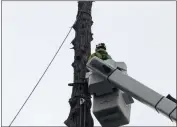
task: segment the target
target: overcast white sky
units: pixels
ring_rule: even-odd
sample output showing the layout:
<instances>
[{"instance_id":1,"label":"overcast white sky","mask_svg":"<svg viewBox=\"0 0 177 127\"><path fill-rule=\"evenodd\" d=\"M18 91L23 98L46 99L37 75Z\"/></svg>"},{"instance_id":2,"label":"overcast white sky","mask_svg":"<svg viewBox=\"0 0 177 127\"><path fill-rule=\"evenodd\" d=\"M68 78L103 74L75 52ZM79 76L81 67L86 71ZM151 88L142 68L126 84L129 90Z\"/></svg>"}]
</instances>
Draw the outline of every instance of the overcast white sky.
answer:
<instances>
[{"instance_id":1,"label":"overcast white sky","mask_svg":"<svg viewBox=\"0 0 177 127\"><path fill-rule=\"evenodd\" d=\"M100 42L106 43L108 51L115 61L125 61L128 67L128 74L132 77L165 96L169 93L175 97L176 95L176 12L176 6L175 2L117 2L110 2L98 1L93 3L92 11L92 15L94 23L92 27L93 36L92 47L93 52L96 44ZM61 43L75 20L77 11L77 1L60 1L56 2L42 1L34 2L30 1L22 2L10 2L3 2L2 14L3 60L3 125L7 127L27 97L42 74ZM72 82L73 78L73 68L71 67L74 57L73 50L69 49L73 45L69 45L75 35L73 29L69 36L59 54L56 58L41 82L16 120L12 125L15 126L58 126L63 125L69 114L70 107L68 101L71 95L71 88L67 84ZM132 107L131 116L131 120L129 126L146 126L169 126L176 125L164 116L159 114L147 106L135 101ZM93 115L95 125L100 125Z\"/></svg>"}]
</instances>

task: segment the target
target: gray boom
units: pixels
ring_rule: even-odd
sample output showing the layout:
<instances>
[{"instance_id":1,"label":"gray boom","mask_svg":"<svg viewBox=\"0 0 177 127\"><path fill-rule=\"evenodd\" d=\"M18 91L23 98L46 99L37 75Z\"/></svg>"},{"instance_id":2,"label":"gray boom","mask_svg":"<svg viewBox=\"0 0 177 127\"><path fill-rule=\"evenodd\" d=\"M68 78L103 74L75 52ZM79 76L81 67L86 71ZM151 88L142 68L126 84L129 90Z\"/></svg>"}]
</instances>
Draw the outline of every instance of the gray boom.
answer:
<instances>
[{"instance_id":1,"label":"gray boom","mask_svg":"<svg viewBox=\"0 0 177 127\"><path fill-rule=\"evenodd\" d=\"M91 71L96 73L104 77L110 84L119 89L127 93L134 98L139 101L153 108L158 112L162 113L173 121L177 121L176 117L177 107L176 103L165 97L161 95L155 91L151 89L127 75L122 73L119 69L120 68L115 68L106 63L102 60L96 57L93 57L92 59L88 61L87 66Z\"/></svg>"}]
</instances>

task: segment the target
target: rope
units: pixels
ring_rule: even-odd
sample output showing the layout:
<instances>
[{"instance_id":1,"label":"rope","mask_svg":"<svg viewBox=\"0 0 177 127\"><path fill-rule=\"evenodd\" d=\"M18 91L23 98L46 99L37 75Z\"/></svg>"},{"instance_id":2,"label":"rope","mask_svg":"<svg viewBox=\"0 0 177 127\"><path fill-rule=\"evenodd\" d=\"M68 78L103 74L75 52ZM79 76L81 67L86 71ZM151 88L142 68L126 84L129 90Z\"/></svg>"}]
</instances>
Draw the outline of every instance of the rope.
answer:
<instances>
[{"instance_id":1,"label":"rope","mask_svg":"<svg viewBox=\"0 0 177 127\"><path fill-rule=\"evenodd\" d=\"M29 99L36 88L44 76L50 66L54 60L60 50L64 43L71 31L73 27L77 21L78 20L80 19L81 12L77 17L74 23L67 34L62 43L58 49L54 56L47 67L42 75L38 81L30 94L25 101L22 106L17 113L11 122L9 126L10 127L11 127L11 126L21 111Z\"/></svg>"},{"instance_id":2,"label":"rope","mask_svg":"<svg viewBox=\"0 0 177 127\"><path fill-rule=\"evenodd\" d=\"M29 99L36 88L44 76L50 66L54 60L60 50L64 43L71 31L73 27L74 26L72 26L64 39L62 43L59 47L57 51L52 59L49 64L40 78L35 86L30 94L27 98L26 100L20 109L15 116L11 122L9 126L10 127L15 120L19 114L20 112L23 108Z\"/></svg>"}]
</instances>

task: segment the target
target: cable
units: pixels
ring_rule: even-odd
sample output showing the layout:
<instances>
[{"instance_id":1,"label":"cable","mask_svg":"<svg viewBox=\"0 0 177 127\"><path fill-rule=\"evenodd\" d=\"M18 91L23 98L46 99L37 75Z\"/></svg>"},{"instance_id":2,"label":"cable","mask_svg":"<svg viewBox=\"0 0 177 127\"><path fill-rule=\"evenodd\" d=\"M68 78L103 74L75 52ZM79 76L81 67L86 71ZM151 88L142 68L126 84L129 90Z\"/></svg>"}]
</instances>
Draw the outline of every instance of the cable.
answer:
<instances>
[{"instance_id":1,"label":"cable","mask_svg":"<svg viewBox=\"0 0 177 127\"><path fill-rule=\"evenodd\" d=\"M28 97L18 112L12 121L9 126L10 127L19 114L22 109L32 94L40 82L47 71L50 66L57 55L64 43L71 31L73 27L74 26L72 26L69 31L62 43L58 49L54 56L49 64L40 78L37 83Z\"/></svg>"},{"instance_id":2,"label":"cable","mask_svg":"<svg viewBox=\"0 0 177 127\"><path fill-rule=\"evenodd\" d=\"M22 106L13 119L10 124L9 127L11 127L12 124L15 120L19 114L21 110L22 110L24 106L27 102L36 88L40 82L47 71L50 66L57 55L64 43L70 33L72 29L75 24L80 18L81 12L77 17L73 25L71 26L69 31L64 39L62 43L58 49L54 56L49 64L40 78L35 86L30 94L25 101Z\"/></svg>"}]
</instances>

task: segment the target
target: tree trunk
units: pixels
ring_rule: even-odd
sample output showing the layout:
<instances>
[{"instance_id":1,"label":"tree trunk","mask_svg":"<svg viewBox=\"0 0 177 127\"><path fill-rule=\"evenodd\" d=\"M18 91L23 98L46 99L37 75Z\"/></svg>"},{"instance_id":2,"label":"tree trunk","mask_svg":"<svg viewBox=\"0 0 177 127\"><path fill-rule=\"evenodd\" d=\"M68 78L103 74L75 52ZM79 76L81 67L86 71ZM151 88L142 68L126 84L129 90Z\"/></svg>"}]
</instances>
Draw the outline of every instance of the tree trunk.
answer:
<instances>
[{"instance_id":1,"label":"tree trunk","mask_svg":"<svg viewBox=\"0 0 177 127\"><path fill-rule=\"evenodd\" d=\"M90 110L91 106L91 96L89 92L88 91L88 84L86 80L85 79L85 75L87 71L86 66L86 64L91 53L91 41L93 40L91 31L91 27L93 23L91 15L91 11L92 3L91 1L79 1L78 3L78 7L77 20L74 25L73 27L75 31L75 37L72 42L74 51L75 52L74 61L72 65L74 69L74 83L70 84L69 85L73 87L71 97L69 101L71 108L70 113L68 118L64 123L69 127L93 127L93 118L92 118ZM83 104L80 103L84 102L83 103Z\"/></svg>"}]
</instances>

